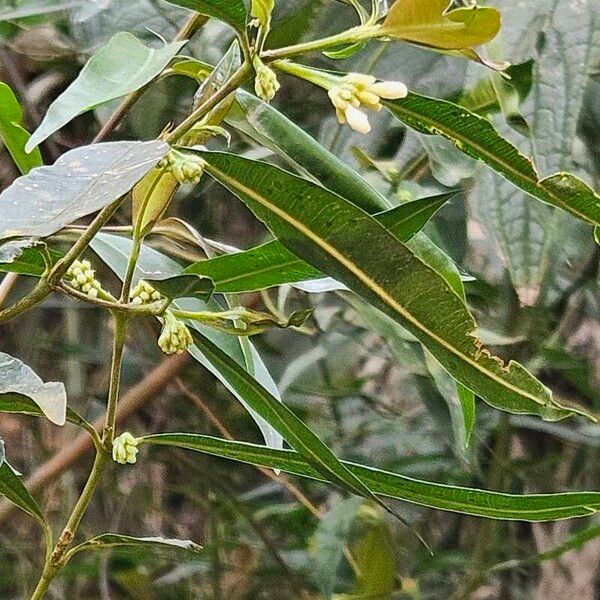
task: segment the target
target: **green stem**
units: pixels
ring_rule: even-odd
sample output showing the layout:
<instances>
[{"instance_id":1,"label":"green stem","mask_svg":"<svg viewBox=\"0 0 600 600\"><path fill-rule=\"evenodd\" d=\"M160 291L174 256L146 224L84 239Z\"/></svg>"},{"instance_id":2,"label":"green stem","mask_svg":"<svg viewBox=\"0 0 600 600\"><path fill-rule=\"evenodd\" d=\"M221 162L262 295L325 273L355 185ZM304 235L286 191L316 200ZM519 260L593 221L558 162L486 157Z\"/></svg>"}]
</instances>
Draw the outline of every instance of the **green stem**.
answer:
<instances>
[{"instance_id":1,"label":"green stem","mask_svg":"<svg viewBox=\"0 0 600 600\"><path fill-rule=\"evenodd\" d=\"M113 351L111 367L109 397L108 397L106 421L103 437L104 444L107 451L111 451L114 438L115 430L116 416L119 394L122 362L126 335L127 317L120 313L114 313L115 327L113 342Z\"/></svg>"},{"instance_id":2,"label":"green stem","mask_svg":"<svg viewBox=\"0 0 600 600\"><path fill-rule=\"evenodd\" d=\"M103 209L62 259L56 263L48 275L40 279L34 289L12 306L0 311L0 324L27 311L50 295L53 289L57 285L73 263L87 247L93 238L107 221L111 218L124 200L125 195Z\"/></svg>"},{"instance_id":3,"label":"green stem","mask_svg":"<svg viewBox=\"0 0 600 600\"><path fill-rule=\"evenodd\" d=\"M241 66L219 90L198 107L167 136L166 141L171 144L175 144L184 135L203 117L225 99L240 86L252 71L251 63L245 62Z\"/></svg>"},{"instance_id":4,"label":"green stem","mask_svg":"<svg viewBox=\"0 0 600 600\"><path fill-rule=\"evenodd\" d=\"M89 505L102 474L109 460L109 455L105 452L99 452L96 455L93 467L82 493L72 512L70 517L53 551L47 558L43 572L33 593L30 600L41 600L45 595L49 586L60 570L63 565L61 560L66 550L72 541L76 531Z\"/></svg>"},{"instance_id":5,"label":"green stem","mask_svg":"<svg viewBox=\"0 0 600 600\"><path fill-rule=\"evenodd\" d=\"M136 266L140 255L142 244L144 239L142 235L134 234L132 241L132 246L126 272L124 279L120 298L120 302L124 304L128 302L134 275Z\"/></svg>"},{"instance_id":6,"label":"green stem","mask_svg":"<svg viewBox=\"0 0 600 600\"><path fill-rule=\"evenodd\" d=\"M347 44L351 44L365 40L373 39L382 35L381 27L378 25L361 25L335 35L325 38L315 40L273 50L262 53L261 58L265 63L293 57L315 51L320 51Z\"/></svg>"}]
</instances>

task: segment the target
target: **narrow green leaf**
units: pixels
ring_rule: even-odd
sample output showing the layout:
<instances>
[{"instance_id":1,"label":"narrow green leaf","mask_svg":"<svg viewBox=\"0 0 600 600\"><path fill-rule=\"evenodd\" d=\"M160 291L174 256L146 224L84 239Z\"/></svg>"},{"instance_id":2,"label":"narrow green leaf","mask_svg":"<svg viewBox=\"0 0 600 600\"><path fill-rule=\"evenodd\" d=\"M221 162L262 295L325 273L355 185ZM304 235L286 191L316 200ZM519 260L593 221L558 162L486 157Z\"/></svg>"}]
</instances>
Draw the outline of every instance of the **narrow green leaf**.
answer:
<instances>
[{"instance_id":1,"label":"narrow green leaf","mask_svg":"<svg viewBox=\"0 0 600 600\"><path fill-rule=\"evenodd\" d=\"M574 492L547 494L516 495L428 482L353 463L342 461L345 466L368 485L374 493L396 499L437 509L494 519L540 522L587 516L600 511L600 492ZM225 440L208 436L180 433L149 435L140 439L143 444L181 447L241 462L275 469L316 480L328 482L319 471L297 452L286 450L275 450L248 443Z\"/></svg>"},{"instance_id":2,"label":"narrow green leaf","mask_svg":"<svg viewBox=\"0 0 600 600\"><path fill-rule=\"evenodd\" d=\"M339 568L344 560L344 551L347 546L350 531L357 514L364 502L363 498L351 497L339 502L323 516L319 523L310 547L310 551L314 565L315 577L325 600L330 600L334 591Z\"/></svg>"},{"instance_id":3,"label":"narrow green leaf","mask_svg":"<svg viewBox=\"0 0 600 600\"><path fill-rule=\"evenodd\" d=\"M435 271L426 265L392 234L368 214L344 199L314 184L271 165L223 153L197 151L207 162L206 171L246 203L286 247L338 281L343 283L405 327L428 348L452 376L496 408L510 412L535 414L547 420L558 420L579 411L561 406L553 399L551 392L522 366L512 361L507 364L487 351L475 335L476 324L462 300Z\"/></svg>"},{"instance_id":4,"label":"narrow green leaf","mask_svg":"<svg viewBox=\"0 0 600 600\"><path fill-rule=\"evenodd\" d=\"M278 241L271 241L249 250L229 255L223 255L212 259L199 261L186 268L185 272L199 274L212 279L217 292L229 293L259 290L274 286L321 278L323 274L317 269L297 257ZM416 200L375 215L376 219L402 241L409 241L427 222L454 194L448 193Z\"/></svg>"},{"instance_id":5,"label":"narrow green leaf","mask_svg":"<svg viewBox=\"0 0 600 600\"><path fill-rule=\"evenodd\" d=\"M158 49L149 48L129 33L119 32L88 61L75 80L50 106L41 124L32 135L25 148L29 153L44 140L77 116L102 104L138 90L150 81L163 70L186 42L180 41L165 45Z\"/></svg>"},{"instance_id":6,"label":"narrow green leaf","mask_svg":"<svg viewBox=\"0 0 600 600\"><path fill-rule=\"evenodd\" d=\"M250 406L277 430L290 445L309 460L312 465L328 479L357 495L372 499L389 512L396 514L373 495L369 488L355 475L350 472L324 443L288 408L274 397L232 359L206 338L194 330L193 335L195 344L216 368L219 372L225 374L230 384L246 402Z\"/></svg>"},{"instance_id":7,"label":"narrow green leaf","mask_svg":"<svg viewBox=\"0 0 600 600\"><path fill-rule=\"evenodd\" d=\"M0 494L20 509L36 519L40 523L45 526L45 519L37 503L22 483L20 477L9 464L5 460L0 467Z\"/></svg>"},{"instance_id":8,"label":"narrow green leaf","mask_svg":"<svg viewBox=\"0 0 600 600\"><path fill-rule=\"evenodd\" d=\"M40 152L36 149L28 155L25 151L25 146L31 135L23 128L22 123L23 114L19 103L11 88L5 82L0 82L0 106L2 106L0 113L0 137L5 145L22 174L27 174L32 168L43 165L43 161Z\"/></svg>"},{"instance_id":9,"label":"narrow green leaf","mask_svg":"<svg viewBox=\"0 0 600 600\"><path fill-rule=\"evenodd\" d=\"M545 179L539 179L536 169L531 160L521 154L517 148L500 135L488 120L464 108L450 102L410 93L406 98L392 101L383 101L384 106L397 118L420 133L432 135L440 135L454 142L457 148L466 154L482 161L528 194L548 204L561 208L582 220L593 225L600 225L600 198L590 187L570 173L559 173Z\"/></svg>"},{"instance_id":10,"label":"narrow green leaf","mask_svg":"<svg viewBox=\"0 0 600 600\"><path fill-rule=\"evenodd\" d=\"M174 550L190 552L196 554L202 553L203 548L197 544L189 540L170 539L159 537L134 537L126 535L111 533L105 533L88 540L76 546L70 551L70 555L85 551L92 551L124 547Z\"/></svg>"},{"instance_id":11,"label":"narrow green leaf","mask_svg":"<svg viewBox=\"0 0 600 600\"><path fill-rule=\"evenodd\" d=\"M210 17L216 18L229 24L242 33L245 29L246 23L246 9L242 0L166 0L171 4L187 8Z\"/></svg>"},{"instance_id":12,"label":"narrow green leaf","mask_svg":"<svg viewBox=\"0 0 600 600\"><path fill-rule=\"evenodd\" d=\"M0 352L0 403L3 396L9 394L20 394L28 397L36 404L50 421L60 426L64 425L66 418L66 406L67 400L64 384L56 382L44 383L32 369L19 360L5 353Z\"/></svg>"},{"instance_id":13,"label":"narrow green leaf","mask_svg":"<svg viewBox=\"0 0 600 600\"><path fill-rule=\"evenodd\" d=\"M260 144L270 149L286 161L290 167L321 182L323 186L337 193L370 213L378 212L390 207L388 200L367 183L359 174L326 149L298 126L273 107L245 91L239 89L225 121Z\"/></svg>"},{"instance_id":14,"label":"narrow green leaf","mask_svg":"<svg viewBox=\"0 0 600 600\"><path fill-rule=\"evenodd\" d=\"M19 178L9 187L0 194L0 212L3 216L0 225L0 240L12 237L43 237L51 235L80 218L107 206L127 192L158 163L168 150L166 143L157 140L146 142L110 142L79 147L64 154L52 165L35 168L28 174Z\"/></svg>"},{"instance_id":15,"label":"narrow green leaf","mask_svg":"<svg viewBox=\"0 0 600 600\"><path fill-rule=\"evenodd\" d=\"M210 298L214 290L214 286L212 282L209 278L191 274L182 274L164 278L152 278L146 279L156 290L169 299L197 297L206 300Z\"/></svg>"},{"instance_id":16,"label":"narrow green leaf","mask_svg":"<svg viewBox=\"0 0 600 600\"><path fill-rule=\"evenodd\" d=\"M22 394L10 393L0 394L0 413L22 414L32 416L44 416L42 409L30 398ZM85 418L80 415L73 409L67 406L66 411L66 420L71 423L89 430L93 427Z\"/></svg>"},{"instance_id":17,"label":"narrow green leaf","mask_svg":"<svg viewBox=\"0 0 600 600\"><path fill-rule=\"evenodd\" d=\"M467 50L491 41L499 32L501 19L499 11L494 8L477 6L447 10L449 6L448 0L396 0L390 9L382 25L382 33L387 36L425 46L446 50Z\"/></svg>"}]
</instances>

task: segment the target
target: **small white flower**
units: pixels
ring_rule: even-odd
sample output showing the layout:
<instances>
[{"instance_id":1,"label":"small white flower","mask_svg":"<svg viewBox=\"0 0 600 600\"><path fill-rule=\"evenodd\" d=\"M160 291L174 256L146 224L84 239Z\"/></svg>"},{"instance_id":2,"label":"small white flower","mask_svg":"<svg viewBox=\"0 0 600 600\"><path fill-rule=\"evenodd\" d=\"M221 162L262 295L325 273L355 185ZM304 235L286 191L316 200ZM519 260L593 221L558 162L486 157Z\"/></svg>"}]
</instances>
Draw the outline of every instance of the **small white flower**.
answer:
<instances>
[{"instance_id":1,"label":"small white flower","mask_svg":"<svg viewBox=\"0 0 600 600\"><path fill-rule=\"evenodd\" d=\"M114 461L120 464L135 464L137 460L138 448L139 440L133 437L131 433L125 432L113 440L112 455Z\"/></svg>"},{"instance_id":2,"label":"small white flower","mask_svg":"<svg viewBox=\"0 0 600 600\"><path fill-rule=\"evenodd\" d=\"M339 80L339 85L335 85L329 89L328 94L332 103L336 109L337 118L341 125L346 123L354 130L362 134L368 134L371 130L367 115L360 108L365 107L376 112L382 111L381 99L397 99L406 97L408 93L406 85L401 82L391 81L385 81L377 82L376 78L370 75L355 73L350 73Z\"/></svg>"}]
</instances>

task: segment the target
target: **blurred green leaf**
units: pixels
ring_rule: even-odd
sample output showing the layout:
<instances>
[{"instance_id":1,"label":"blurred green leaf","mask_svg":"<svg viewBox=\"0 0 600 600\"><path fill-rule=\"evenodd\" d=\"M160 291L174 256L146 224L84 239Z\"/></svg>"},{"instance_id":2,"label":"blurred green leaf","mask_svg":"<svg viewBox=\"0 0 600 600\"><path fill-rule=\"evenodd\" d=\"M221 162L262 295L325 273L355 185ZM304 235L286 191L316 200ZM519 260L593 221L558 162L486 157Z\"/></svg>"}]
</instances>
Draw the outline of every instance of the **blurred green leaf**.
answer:
<instances>
[{"instance_id":1,"label":"blurred green leaf","mask_svg":"<svg viewBox=\"0 0 600 600\"><path fill-rule=\"evenodd\" d=\"M330 600L334 591L339 569L344 559L344 551L349 542L349 535L354 521L360 509L364 502L363 498L352 497L340 501L330 510L325 513L319 522L311 544L310 552L314 563L314 577L319 586L325 600Z\"/></svg>"}]
</instances>

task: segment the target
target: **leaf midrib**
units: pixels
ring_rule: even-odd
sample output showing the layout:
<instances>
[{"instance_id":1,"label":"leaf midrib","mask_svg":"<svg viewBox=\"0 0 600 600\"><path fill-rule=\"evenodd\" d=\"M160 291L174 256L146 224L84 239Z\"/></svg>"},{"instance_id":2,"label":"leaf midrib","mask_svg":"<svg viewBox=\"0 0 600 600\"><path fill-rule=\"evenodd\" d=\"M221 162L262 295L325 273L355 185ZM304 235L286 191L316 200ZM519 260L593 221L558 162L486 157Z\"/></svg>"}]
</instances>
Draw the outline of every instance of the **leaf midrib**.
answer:
<instances>
[{"instance_id":1,"label":"leaf midrib","mask_svg":"<svg viewBox=\"0 0 600 600\"><path fill-rule=\"evenodd\" d=\"M231 187L239 189L259 203L266 207L314 242L354 274L365 285L386 302L408 321L451 353L503 387L507 388L518 394L531 400L542 407L548 404L528 392L517 387L484 368L469 356L462 353L456 348L445 340L429 330L356 265L328 243L303 224L292 217L284 211L240 182L232 178L211 164L207 164L206 171L218 174L218 178L228 182ZM448 292L455 294L452 289Z\"/></svg>"},{"instance_id":2,"label":"leaf midrib","mask_svg":"<svg viewBox=\"0 0 600 600\"><path fill-rule=\"evenodd\" d=\"M532 185L540 192L541 196L553 199L555 207L557 204L563 207L567 212L574 213L583 220L594 225L600 225L581 212L575 207L569 205L542 185L540 179L532 179L511 165L487 150L471 139L458 133L447 134L451 140L457 139L462 142L467 144L474 148L477 152L486 156L497 164L501 165L518 179ZM395 104L391 106L400 107L400 110L404 111L417 120L430 123L430 126L442 131L448 132L450 131L444 124L425 116L421 113L415 112L409 109L403 104ZM523 155L515 148L519 156L531 163L530 159ZM524 187L520 185L520 188L534 198L536 197ZM501 173L509 182L514 183L507 176ZM477 117L474 113L470 113L467 109L462 109Z\"/></svg>"}]
</instances>

